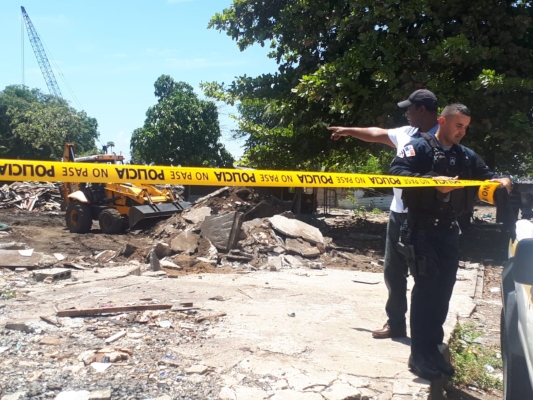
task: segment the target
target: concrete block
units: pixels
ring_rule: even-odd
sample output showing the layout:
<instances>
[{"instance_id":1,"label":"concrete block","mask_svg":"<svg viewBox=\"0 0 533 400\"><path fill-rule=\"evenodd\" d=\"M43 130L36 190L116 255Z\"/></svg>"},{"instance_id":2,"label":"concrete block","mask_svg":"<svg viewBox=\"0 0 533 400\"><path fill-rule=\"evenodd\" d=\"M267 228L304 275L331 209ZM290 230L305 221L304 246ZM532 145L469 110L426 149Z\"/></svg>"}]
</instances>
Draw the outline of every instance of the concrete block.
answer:
<instances>
[{"instance_id":1,"label":"concrete block","mask_svg":"<svg viewBox=\"0 0 533 400\"><path fill-rule=\"evenodd\" d=\"M54 281L62 279L67 279L71 278L71 270L62 268L53 268L51 269L34 271L33 276L36 281L43 281L47 278L51 278Z\"/></svg>"}]
</instances>

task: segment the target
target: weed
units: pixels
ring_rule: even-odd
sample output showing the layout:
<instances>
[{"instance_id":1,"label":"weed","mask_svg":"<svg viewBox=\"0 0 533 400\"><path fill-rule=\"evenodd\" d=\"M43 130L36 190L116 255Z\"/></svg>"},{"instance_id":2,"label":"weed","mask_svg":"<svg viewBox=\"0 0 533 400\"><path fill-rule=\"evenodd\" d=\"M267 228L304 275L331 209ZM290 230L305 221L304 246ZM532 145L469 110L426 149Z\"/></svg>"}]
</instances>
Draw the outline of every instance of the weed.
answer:
<instances>
[{"instance_id":1,"label":"weed","mask_svg":"<svg viewBox=\"0 0 533 400\"><path fill-rule=\"evenodd\" d=\"M453 381L456 386L467 385L473 385L483 390L502 389L503 384L502 380L488 372L486 366L490 366L495 369L503 369L502 358L498 358L499 350L492 347L483 347L475 340L480 337L481 333L475 331L476 323L468 323L463 325L458 324L455 328L450 343L451 360L456 372Z\"/></svg>"},{"instance_id":2,"label":"weed","mask_svg":"<svg viewBox=\"0 0 533 400\"><path fill-rule=\"evenodd\" d=\"M371 213L374 215L381 215L382 211L378 208L374 208Z\"/></svg>"},{"instance_id":3,"label":"weed","mask_svg":"<svg viewBox=\"0 0 533 400\"><path fill-rule=\"evenodd\" d=\"M368 213L367 209L363 206L357 206L353 209L354 217L359 218L366 219Z\"/></svg>"},{"instance_id":4,"label":"weed","mask_svg":"<svg viewBox=\"0 0 533 400\"><path fill-rule=\"evenodd\" d=\"M5 289L0 291L0 298L3 300L8 300L16 297L16 292L11 290Z\"/></svg>"}]
</instances>

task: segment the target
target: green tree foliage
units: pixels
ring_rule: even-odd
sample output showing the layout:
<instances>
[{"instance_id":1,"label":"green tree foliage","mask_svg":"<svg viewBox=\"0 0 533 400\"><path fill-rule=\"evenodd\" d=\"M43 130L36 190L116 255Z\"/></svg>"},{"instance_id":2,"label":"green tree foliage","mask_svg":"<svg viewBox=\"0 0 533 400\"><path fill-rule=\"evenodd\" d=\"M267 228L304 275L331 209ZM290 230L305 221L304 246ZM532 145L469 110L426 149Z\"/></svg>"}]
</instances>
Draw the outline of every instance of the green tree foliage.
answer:
<instances>
[{"instance_id":1,"label":"green tree foliage","mask_svg":"<svg viewBox=\"0 0 533 400\"><path fill-rule=\"evenodd\" d=\"M148 163L152 162L158 165L204 166L230 167L234 159L219 141L221 136L216 106L214 102L199 99L191 86L183 82L175 82L169 75L162 75L155 83L155 95L158 100L157 104L148 109L144 125L133 132L130 144L132 154L135 162Z\"/></svg>"},{"instance_id":2,"label":"green tree foliage","mask_svg":"<svg viewBox=\"0 0 533 400\"><path fill-rule=\"evenodd\" d=\"M39 159L48 160L61 159L65 142L75 142L79 154L96 152L95 141L99 135L97 129L98 125L96 119L87 116L85 112L79 112L69 106L65 100L50 95L44 94L38 89L29 89L23 86L13 85L5 88L0 94L0 156L4 158Z\"/></svg>"},{"instance_id":3,"label":"green tree foliage","mask_svg":"<svg viewBox=\"0 0 533 400\"><path fill-rule=\"evenodd\" d=\"M436 93L442 105L452 102L463 102L473 111L473 122L465 143L480 153L492 168L517 173L529 172L533 144L532 108L533 104L533 8L530 0L420 0L407 2L398 0L326 0L322 1L272 0L265 2L250 0L234 0L232 6L210 19L209 27L226 32L244 50L254 44L271 47L270 57L278 62L278 72L254 77L240 76L228 85L214 83L204 84L206 94L231 103L241 102L245 108L263 104L262 113L242 113L240 130L251 136L247 144L247 159L253 164L270 158L275 165L290 157L293 168L318 164L333 168L342 164L356 165L363 151L375 157L383 148L353 140L331 141L326 126L338 125L394 127L407 124L396 104L416 89L426 87ZM276 127L269 126L274 114L277 118Z\"/></svg>"}]
</instances>

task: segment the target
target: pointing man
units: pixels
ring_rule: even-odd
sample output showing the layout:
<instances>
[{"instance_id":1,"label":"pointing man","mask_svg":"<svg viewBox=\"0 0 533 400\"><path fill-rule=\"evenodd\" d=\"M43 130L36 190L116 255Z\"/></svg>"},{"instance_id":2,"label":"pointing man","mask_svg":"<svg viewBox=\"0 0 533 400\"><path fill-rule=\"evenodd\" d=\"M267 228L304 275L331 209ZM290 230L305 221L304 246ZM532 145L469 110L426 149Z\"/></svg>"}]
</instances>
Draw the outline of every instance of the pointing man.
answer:
<instances>
[{"instance_id":1,"label":"pointing man","mask_svg":"<svg viewBox=\"0 0 533 400\"><path fill-rule=\"evenodd\" d=\"M388 319L383 328L372 332L373 337L379 339L401 337L406 337L407 288L406 265L402 255L398 253L396 246L400 238L400 229L407 215L402 202L402 190L394 188L394 198L390 207L390 214L387 228L384 269L384 277L388 292L388 298L385 308ZM380 143L402 150L412 139L419 137L421 132L435 133L438 127L437 118L437 97L430 91L423 88L412 93L407 100L398 103L399 107L406 110L406 117L411 125L393 129L386 129L375 127L340 127L334 126L327 128L332 131L331 139L336 140L345 136L350 136L367 142Z\"/></svg>"}]
</instances>

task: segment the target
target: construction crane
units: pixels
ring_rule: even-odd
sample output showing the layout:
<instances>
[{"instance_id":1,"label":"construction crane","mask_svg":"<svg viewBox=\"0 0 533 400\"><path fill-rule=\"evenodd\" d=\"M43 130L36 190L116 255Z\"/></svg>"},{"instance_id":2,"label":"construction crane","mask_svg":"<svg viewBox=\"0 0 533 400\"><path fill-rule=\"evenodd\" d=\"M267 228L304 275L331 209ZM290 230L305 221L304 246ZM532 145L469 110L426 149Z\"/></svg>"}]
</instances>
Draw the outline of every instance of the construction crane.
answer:
<instances>
[{"instance_id":1,"label":"construction crane","mask_svg":"<svg viewBox=\"0 0 533 400\"><path fill-rule=\"evenodd\" d=\"M62 95L47 57L39 36L32 23L24 7L21 5L22 14L27 28L28 36L36 57L50 93L55 96L62 98Z\"/></svg>"}]
</instances>

